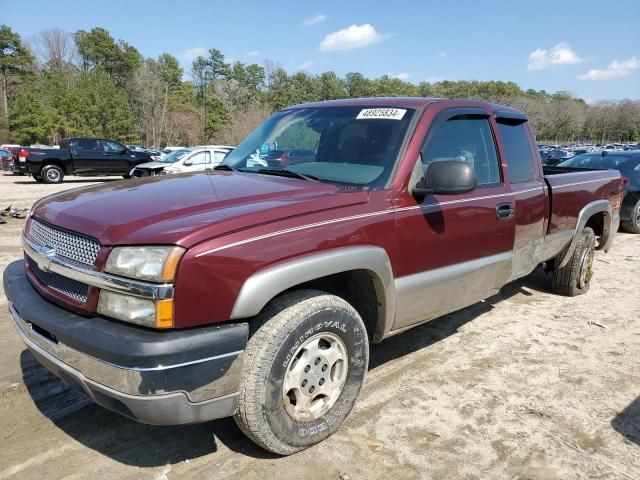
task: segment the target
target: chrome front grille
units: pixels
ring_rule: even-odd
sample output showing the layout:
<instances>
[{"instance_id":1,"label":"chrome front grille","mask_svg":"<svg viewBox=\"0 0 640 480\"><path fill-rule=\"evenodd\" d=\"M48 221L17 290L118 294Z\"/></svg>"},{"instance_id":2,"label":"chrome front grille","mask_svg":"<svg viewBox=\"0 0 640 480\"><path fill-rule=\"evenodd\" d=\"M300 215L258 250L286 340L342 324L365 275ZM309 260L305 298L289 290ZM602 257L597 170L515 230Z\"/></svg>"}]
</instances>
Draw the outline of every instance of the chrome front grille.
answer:
<instances>
[{"instance_id":1,"label":"chrome front grille","mask_svg":"<svg viewBox=\"0 0 640 480\"><path fill-rule=\"evenodd\" d=\"M80 264L87 266L94 266L101 246L97 240L61 229L32 218L28 236L30 240L42 246L54 248L56 255Z\"/></svg>"},{"instance_id":2,"label":"chrome front grille","mask_svg":"<svg viewBox=\"0 0 640 480\"><path fill-rule=\"evenodd\" d=\"M86 303L88 295L88 285L52 272L46 272L41 270L38 266L36 262L29 257L26 257L31 270L38 280L46 285L51 289L56 291L80 303Z\"/></svg>"}]
</instances>

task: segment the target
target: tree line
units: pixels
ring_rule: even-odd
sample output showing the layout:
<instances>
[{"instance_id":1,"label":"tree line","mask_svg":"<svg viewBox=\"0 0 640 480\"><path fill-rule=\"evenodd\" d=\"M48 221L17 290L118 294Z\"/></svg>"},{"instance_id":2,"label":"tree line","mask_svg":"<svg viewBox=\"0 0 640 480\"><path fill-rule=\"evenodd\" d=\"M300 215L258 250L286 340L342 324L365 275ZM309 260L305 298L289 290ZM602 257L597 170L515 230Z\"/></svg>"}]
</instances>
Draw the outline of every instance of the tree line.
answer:
<instances>
[{"instance_id":1,"label":"tree line","mask_svg":"<svg viewBox=\"0 0 640 480\"><path fill-rule=\"evenodd\" d=\"M492 81L447 81L412 83L388 76L371 79L357 72L347 73L343 78L331 71L315 75L304 72L289 73L276 63L267 60L261 65L226 61L223 52L213 48L193 61L190 71L185 72L174 56L165 52L157 58L145 58L136 48L125 41L114 39L106 29L99 28L71 33L58 29L43 31L27 42L9 27L2 25L0 29L0 142L57 144L62 138L72 136L101 136L150 146L185 145L208 143L236 144L262 121L279 109L302 102L357 97L404 96L480 99L513 106L528 114L539 138L551 141L589 141L599 143L615 141L640 141L640 100L601 101L591 105L565 91L550 93L543 90L523 90L515 82Z\"/></svg>"}]
</instances>

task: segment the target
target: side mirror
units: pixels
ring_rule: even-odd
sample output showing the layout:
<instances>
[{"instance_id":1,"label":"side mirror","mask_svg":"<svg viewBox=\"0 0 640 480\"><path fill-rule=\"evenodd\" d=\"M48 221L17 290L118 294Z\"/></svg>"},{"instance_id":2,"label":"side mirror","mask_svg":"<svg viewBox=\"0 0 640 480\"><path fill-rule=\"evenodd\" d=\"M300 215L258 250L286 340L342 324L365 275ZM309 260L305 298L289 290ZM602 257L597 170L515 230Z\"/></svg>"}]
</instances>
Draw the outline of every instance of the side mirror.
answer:
<instances>
[{"instance_id":1,"label":"side mirror","mask_svg":"<svg viewBox=\"0 0 640 480\"><path fill-rule=\"evenodd\" d=\"M473 168L468 163L458 160L444 160L431 163L428 167L425 176L412 187L411 192L413 196L419 197L423 197L430 194L458 194L470 192L477 187L477 182Z\"/></svg>"},{"instance_id":2,"label":"side mirror","mask_svg":"<svg viewBox=\"0 0 640 480\"><path fill-rule=\"evenodd\" d=\"M193 165L193 161L191 160L187 160L184 162L184 166L189 166Z\"/></svg>"}]
</instances>

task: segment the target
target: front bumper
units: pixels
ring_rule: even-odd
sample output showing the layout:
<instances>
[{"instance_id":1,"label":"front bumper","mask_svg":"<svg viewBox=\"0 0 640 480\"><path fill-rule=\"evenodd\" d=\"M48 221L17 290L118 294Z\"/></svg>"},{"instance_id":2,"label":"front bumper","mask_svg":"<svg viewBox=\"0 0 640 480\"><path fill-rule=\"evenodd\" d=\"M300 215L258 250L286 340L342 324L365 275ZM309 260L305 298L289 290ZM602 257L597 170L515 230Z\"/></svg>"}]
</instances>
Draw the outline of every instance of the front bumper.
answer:
<instances>
[{"instance_id":1,"label":"front bumper","mask_svg":"<svg viewBox=\"0 0 640 480\"><path fill-rule=\"evenodd\" d=\"M67 311L43 299L34 289L26 277L23 260L8 265L4 275L4 287L15 328L30 351L43 366L70 385L81 389L94 401L104 407L144 423L162 425L195 423L232 415L236 407L244 347L248 336L248 324L238 324L173 331L158 332L139 328L97 317L86 318Z\"/></svg>"}]
</instances>

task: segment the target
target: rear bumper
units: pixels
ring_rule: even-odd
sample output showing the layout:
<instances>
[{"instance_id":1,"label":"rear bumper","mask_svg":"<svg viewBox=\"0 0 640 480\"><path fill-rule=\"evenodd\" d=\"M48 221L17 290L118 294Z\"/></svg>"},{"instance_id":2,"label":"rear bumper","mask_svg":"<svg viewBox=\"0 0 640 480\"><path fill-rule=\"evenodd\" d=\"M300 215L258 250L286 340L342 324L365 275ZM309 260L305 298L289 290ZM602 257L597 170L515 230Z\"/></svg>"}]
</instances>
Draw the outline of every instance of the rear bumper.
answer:
<instances>
[{"instance_id":1,"label":"rear bumper","mask_svg":"<svg viewBox=\"0 0 640 480\"><path fill-rule=\"evenodd\" d=\"M195 423L232 415L235 411L244 349L248 334L247 323L170 332L157 332L133 327L97 317L87 318L71 313L44 300L33 288L25 276L23 261L9 264L4 275L4 285L14 326L26 345L40 363L71 386L81 389L93 400L104 407L144 423L162 425Z\"/></svg>"},{"instance_id":2,"label":"rear bumper","mask_svg":"<svg viewBox=\"0 0 640 480\"><path fill-rule=\"evenodd\" d=\"M29 172L29 168L23 163L16 163L12 166L11 171L15 174L28 174Z\"/></svg>"}]
</instances>

